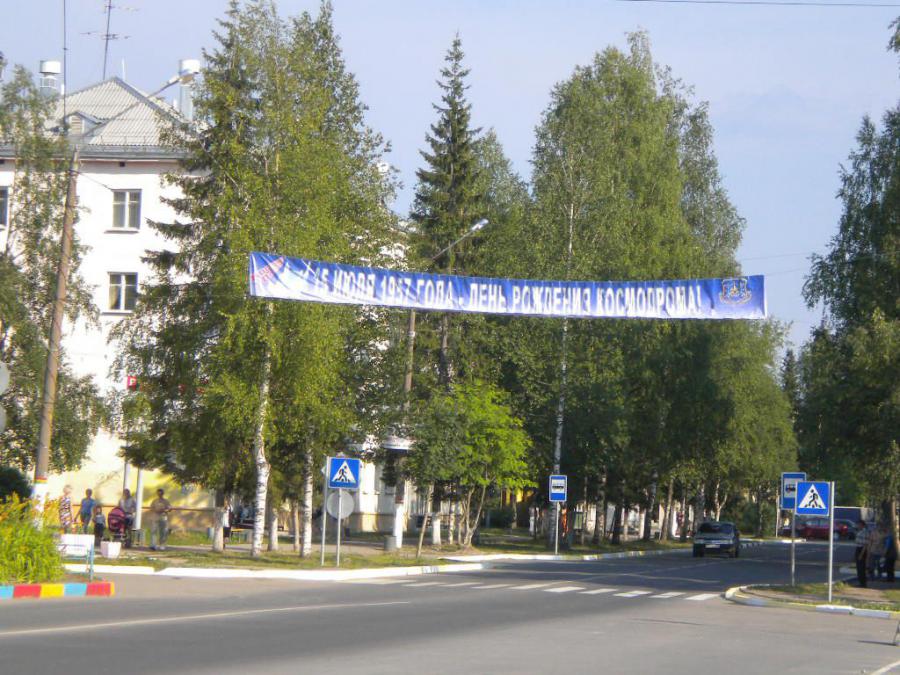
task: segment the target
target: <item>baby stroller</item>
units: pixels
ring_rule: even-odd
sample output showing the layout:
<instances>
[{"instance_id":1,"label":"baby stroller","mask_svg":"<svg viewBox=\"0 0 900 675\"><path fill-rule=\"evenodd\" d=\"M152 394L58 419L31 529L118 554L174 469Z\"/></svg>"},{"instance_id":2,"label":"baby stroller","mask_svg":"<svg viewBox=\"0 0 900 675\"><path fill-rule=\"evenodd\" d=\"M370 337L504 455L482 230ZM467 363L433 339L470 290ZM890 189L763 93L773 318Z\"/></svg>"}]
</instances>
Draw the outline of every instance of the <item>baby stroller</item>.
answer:
<instances>
[{"instance_id":1,"label":"baby stroller","mask_svg":"<svg viewBox=\"0 0 900 675\"><path fill-rule=\"evenodd\" d=\"M124 543L125 548L130 548L132 543L131 539L132 535L131 520L121 508L117 506L110 510L107 517L107 528L112 541L118 541Z\"/></svg>"}]
</instances>

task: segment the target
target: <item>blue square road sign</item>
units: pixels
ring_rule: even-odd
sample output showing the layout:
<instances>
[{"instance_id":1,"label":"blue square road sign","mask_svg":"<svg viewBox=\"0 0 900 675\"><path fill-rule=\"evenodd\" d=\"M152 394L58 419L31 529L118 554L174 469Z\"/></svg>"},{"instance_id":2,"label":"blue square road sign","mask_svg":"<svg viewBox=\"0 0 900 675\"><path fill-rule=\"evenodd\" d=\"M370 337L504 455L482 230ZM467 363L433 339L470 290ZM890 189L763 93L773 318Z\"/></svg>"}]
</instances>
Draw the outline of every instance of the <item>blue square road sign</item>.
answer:
<instances>
[{"instance_id":1,"label":"blue square road sign","mask_svg":"<svg viewBox=\"0 0 900 675\"><path fill-rule=\"evenodd\" d=\"M828 482L821 481L813 482L802 481L797 484L797 499L795 511L797 515L829 516L829 512L831 484Z\"/></svg>"},{"instance_id":2,"label":"blue square road sign","mask_svg":"<svg viewBox=\"0 0 900 675\"><path fill-rule=\"evenodd\" d=\"M551 503L561 502L565 502L567 498L567 475L551 475L549 478L549 498Z\"/></svg>"},{"instance_id":3,"label":"blue square road sign","mask_svg":"<svg viewBox=\"0 0 900 675\"><path fill-rule=\"evenodd\" d=\"M329 489L340 489L355 490L359 489L361 460L356 458L334 457L328 457L328 485Z\"/></svg>"},{"instance_id":4,"label":"blue square road sign","mask_svg":"<svg viewBox=\"0 0 900 675\"><path fill-rule=\"evenodd\" d=\"M806 472L786 472L781 474L781 485L780 498L781 504L780 508L786 510L794 510L796 503L797 484L801 481L805 481L807 477Z\"/></svg>"}]
</instances>

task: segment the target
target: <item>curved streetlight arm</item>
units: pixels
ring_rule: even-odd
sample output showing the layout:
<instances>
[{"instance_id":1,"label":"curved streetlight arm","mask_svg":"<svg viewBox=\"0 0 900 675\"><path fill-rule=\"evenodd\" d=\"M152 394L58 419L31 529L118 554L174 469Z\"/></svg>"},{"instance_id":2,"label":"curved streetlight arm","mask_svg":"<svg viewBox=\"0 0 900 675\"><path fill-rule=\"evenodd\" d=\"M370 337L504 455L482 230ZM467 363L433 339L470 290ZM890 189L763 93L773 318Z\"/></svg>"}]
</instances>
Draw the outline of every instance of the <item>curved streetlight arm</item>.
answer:
<instances>
[{"instance_id":1,"label":"curved streetlight arm","mask_svg":"<svg viewBox=\"0 0 900 675\"><path fill-rule=\"evenodd\" d=\"M481 219L474 224L461 236L430 258L433 261L438 258L451 249L457 244L461 242L482 229L489 223L488 219Z\"/></svg>"}]
</instances>

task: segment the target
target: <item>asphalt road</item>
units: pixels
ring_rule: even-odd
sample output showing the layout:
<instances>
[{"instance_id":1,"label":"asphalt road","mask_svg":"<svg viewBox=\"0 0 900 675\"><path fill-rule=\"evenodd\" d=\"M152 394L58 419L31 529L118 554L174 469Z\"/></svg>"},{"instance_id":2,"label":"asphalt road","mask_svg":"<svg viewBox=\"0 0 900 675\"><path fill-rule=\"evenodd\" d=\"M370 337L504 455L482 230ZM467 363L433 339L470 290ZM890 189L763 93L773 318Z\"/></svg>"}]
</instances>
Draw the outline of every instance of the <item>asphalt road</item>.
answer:
<instances>
[{"instance_id":1,"label":"asphalt road","mask_svg":"<svg viewBox=\"0 0 900 675\"><path fill-rule=\"evenodd\" d=\"M223 581L135 577L116 577L118 596L114 599L17 601L0 604L0 674L187 673L209 674L302 673L689 673L719 671L734 673L870 673L900 660L900 649L891 645L896 625L884 620L734 605L719 596L729 586L747 583L781 583L787 580L787 546L768 545L748 550L737 560L676 555L597 562L503 564L482 572L435 575L388 581L315 583L272 581ZM798 575L801 580L824 580L825 546L798 546ZM849 562L853 548L839 547L836 563Z\"/></svg>"}]
</instances>

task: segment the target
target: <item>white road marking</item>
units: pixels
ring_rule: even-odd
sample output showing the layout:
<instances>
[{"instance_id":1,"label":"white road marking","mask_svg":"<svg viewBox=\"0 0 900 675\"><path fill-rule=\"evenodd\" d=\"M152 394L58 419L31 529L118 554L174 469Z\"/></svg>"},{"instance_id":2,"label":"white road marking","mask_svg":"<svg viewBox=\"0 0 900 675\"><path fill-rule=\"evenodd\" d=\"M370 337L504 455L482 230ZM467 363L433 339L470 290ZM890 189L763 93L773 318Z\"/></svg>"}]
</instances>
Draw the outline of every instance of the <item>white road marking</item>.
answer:
<instances>
[{"instance_id":1,"label":"white road marking","mask_svg":"<svg viewBox=\"0 0 900 675\"><path fill-rule=\"evenodd\" d=\"M446 584L447 587L458 587L473 586L478 584L481 582L459 582L461 583Z\"/></svg>"},{"instance_id":2,"label":"white road marking","mask_svg":"<svg viewBox=\"0 0 900 675\"><path fill-rule=\"evenodd\" d=\"M684 592L666 592L661 594L651 595L651 598L663 598L663 599L676 597L684 594Z\"/></svg>"},{"instance_id":3,"label":"white road marking","mask_svg":"<svg viewBox=\"0 0 900 675\"><path fill-rule=\"evenodd\" d=\"M703 601L714 598L719 597L720 594L714 593L705 593L691 596L683 599L694 601Z\"/></svg>"},{"instance_id":4,"label":"white road marking","mask_svg":"<svg viewBox=\"0 0 900 675\"><path fill-rule=\"evenodd\" d=\"M514 586L509 590L530 590L534 589L543 588L552 584L550 583L536 583L534 584L530 584L518 586Z\"/></svg>"},{"instance_id":5,"label":"white road marking","mask_svg":"<svg viewBox=\"0 0 900 675\"><path fill-rule=\"evenodd\" d=\"M442 582L418 582L416 583L408 584L407 587L422 587L437 586L441 586L446 585Z\"/></svg>"},{"instance_id":6,"label":"white road marking","mask_svg":"<svg viewBox=\"0 0 900 675\"><path fill-rule=\"evenodd\" d=\"M386 585L401 584L407 584L416 583L414 580L402 578L404 579L378 578L380 579L357 579L344 581L343 583L360 584Z\"/></svg>"},{"instance_id":7,"label":"white road marking","mask_svg":"<svg viewBox=\"0 0 900 675\"><path fill-rule=\"evenodd\" d=\"M411 603L404 601L393 601L391 602L335 604L306 605L201 614L173 616L87 624L82 624L4 631L0 631L0 638L73 632L83 632L104 629L115 629L136 626L171 623L179 623L212 619L220 619L263 614L289 612L303 612L350 608L380 607L407 604Z\"/></svg>"},{"instance_id":8,"label":"white road marking","mask_svg":"<svg viewBox=\"0 0 900 675\"><path fill-rule=\"evenodd\" d=\"M584 591L580 594L594 595L612 592L616 590L615 588L601 588L592 590Z\"/></svg>"},{"instance_id":9,"label":"white road marking","mask_svg":"<svg viewBox=\"0 0 900 675\"><path fill-rule=\"evenodd\" d=\"M503 588L511 586L510 584L501 584L479 585L471 587L474 589L484 590L487 589Z\"/></svg>"},{"instance_id":10,"label":"white road marking","mask_svg":"<svg viewBox=\"0 0 900 675\"><path fill-rule=\"evenodd\" d=\"M544 589L544 592L560 593L564 593L574 591L580 591L584 590L584 587L576 586L562 586L558 587Z\"/></svg>"},{"instance_id":11,"label":"white road marking","mask_svg":"<svg viewBox=\"0 0 900 675\"><path fill-rule=\"evenodd\" d=\"M630 598L637 597L645 595L648 595L652 592L648 591L633 590L633 591L626 592L620 593L616 593L615 596L620 597Z\"/></svg>"}]
</instances>

